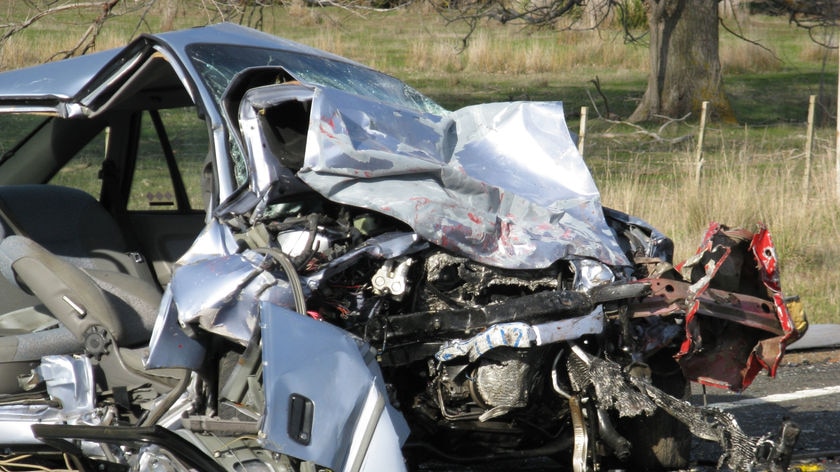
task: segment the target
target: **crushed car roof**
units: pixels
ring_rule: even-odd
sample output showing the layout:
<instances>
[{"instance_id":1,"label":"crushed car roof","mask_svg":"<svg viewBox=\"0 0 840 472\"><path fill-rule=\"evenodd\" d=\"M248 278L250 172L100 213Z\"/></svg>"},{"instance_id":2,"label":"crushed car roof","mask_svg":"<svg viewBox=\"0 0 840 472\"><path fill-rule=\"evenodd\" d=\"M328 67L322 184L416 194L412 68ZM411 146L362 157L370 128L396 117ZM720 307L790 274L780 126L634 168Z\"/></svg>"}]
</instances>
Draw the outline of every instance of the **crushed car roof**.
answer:
<instances>
[{"instance_id":1,"label":"crushed car roof","mask_svg":"<svg viewBox=\"0 0 840 472\"><path fill-rule=\"evenodd\" d=\"M77 94L82 87L90 81L96 71L103 67L118 54L120 50L115 49L107 51L6 72L0 73L0 100L7 100L16 98L34 100L66 100Z\"/></svg>"},{"instance_id":2,"label":"crushed car roof","mask_svg":"<svg viewBox=\"0 0 840 472\"><path fill-rule=\"evenodd\" d=\"M267 48L327 57L331 59L346 62L352 61L305 45L230 23L222 23L214 25L151 35L144 35L124 47L34 66L0 73L0 101L16 101L27 103L44 101L53 103L67 101L77 97L109 64L116 60L120 60L122 54L135 49L137 44L148 42L162 45L175 53L183 61L185 57L185 50L189 45L203 43L242 45Z\"/></svg>"}]
</instances>

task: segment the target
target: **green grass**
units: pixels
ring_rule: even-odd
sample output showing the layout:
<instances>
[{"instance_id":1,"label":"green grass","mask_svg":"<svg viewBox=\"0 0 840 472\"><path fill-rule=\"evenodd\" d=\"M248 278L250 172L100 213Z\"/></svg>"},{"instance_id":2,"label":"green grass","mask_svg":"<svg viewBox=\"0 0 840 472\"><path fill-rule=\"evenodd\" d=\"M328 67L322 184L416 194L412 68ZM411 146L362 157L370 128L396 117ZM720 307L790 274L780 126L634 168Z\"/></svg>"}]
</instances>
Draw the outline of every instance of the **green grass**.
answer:
<instances>
[{"instance_id":1,"label":"green grass","mask_svg":"<svg viewBox=\"0 0 840 472\"><path fill-rule=\"evenodd\" d=\"M420 5L392 12L351 11L334 8L309 8L293 1L285 7L266 9L264 23L266 31L340 54L401 78L451 109L482 102L517 100L563 100L571 130L577 131L580 106L590 106L586 159L601 189L605 204L645 218L675 239L680 259L693 252L709 220L751 226L760 220L770 225L781 255L784 291L801 295L813 322L840 322L840 279L835 270L840 254L840 211L833 195L834 130L831 117L836 111L837 53L812 45L805 32L788 24L784 18L750 17L741 22L743 34L770 49L772 54L722 31L721 54L727 91L739 122L735 125L710 124L706 137L703 188L694 191L692 174L697 128L696 116L661 131L662 138L692 137L675 145L634 134L633 128L599 119L592 106L605 113L604 103L591 81L598 77L613 114L627 118L641 98L646 84L647 52L644 45L625 44L619 32L531 30L489 23L480 26L468 50L459 50L466 26L448 23ZM43 61L54 51L67 48L85 22L77 13L27 31L26 36L0 50L0 70ZM820 109L812 167L812 185L805 200L802 183L807 102L810 94L820 94ZM100 49L121 45L137 24L137 16L125 15L108 24L98 44ZM196 2L182 7L172 21L175 29L206 23L208 16ZM161 28L163 13L148 16L141 32ZM6 14L7 18L22 17L19 9ZM646 129L658 132L658 123Z\"/></svg>"}]
</instances>

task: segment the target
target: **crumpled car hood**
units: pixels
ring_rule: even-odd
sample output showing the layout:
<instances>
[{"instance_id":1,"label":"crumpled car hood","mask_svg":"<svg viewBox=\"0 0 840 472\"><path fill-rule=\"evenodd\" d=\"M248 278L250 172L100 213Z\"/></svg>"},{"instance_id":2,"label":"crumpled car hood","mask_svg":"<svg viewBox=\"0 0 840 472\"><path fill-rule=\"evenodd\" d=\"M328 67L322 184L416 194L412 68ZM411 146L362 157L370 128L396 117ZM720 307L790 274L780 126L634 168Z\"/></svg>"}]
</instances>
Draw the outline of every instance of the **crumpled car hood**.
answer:
<instances>
[{"instance_id":1,"label":"crumpled car hood","mask_svg":"<svg viewBox=\"0 0 840 472\"><path fill-rule=\"evenodd\" d=\"M297 177L310 187L332 201L374 210L401 220L428 241L482 263L508 269L544 268L561 259L593 259L613 267L630 265L605 220L599 192L566 127L561 102L522 102L476 105L442 115L415 112L329 88L313 88L305 152ZM272 125L263 119L257 127L243 124L289 98L289 85L272 85L249 90L240 102L239 115L243 140L271 141ZM256 187L267 179L251 175L252 192L266 199L270 193ZM266 162L250 162L251 172L268 172Z\"/></svg>"}]
</instances>

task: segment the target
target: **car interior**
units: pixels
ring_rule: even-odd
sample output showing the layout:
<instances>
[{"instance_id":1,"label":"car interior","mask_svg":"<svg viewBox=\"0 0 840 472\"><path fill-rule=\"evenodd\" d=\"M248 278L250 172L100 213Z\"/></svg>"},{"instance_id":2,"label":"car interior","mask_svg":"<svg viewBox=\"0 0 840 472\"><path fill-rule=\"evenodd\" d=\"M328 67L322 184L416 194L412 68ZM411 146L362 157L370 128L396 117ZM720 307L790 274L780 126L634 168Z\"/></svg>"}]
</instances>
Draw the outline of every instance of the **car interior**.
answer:
<instances>
[{"instance_id":1,"label":"car interior","mask_svg":"<svg viewBox=\"0 0 840 472\"><path fill-rule=\"evenodd\" d=\"M4 277L0 278L0 372L11 375L28 372L44 354L95 353L107 348L96 344L113 341L123 348L147 344L156 317L162 291L170 279L175 261L186 251L204 226L207 190L204 177L212 150L208 127L171 64L160 53L152 53L102 99L89 116L82 118L45 117L0 157L0 272ZM17 392L17 386L2 386L0 393ZM4 115L2 121L14 123L16 115ZM105 327L112 339L103 338L100 328Z\"/></svg>"}]
</instances>

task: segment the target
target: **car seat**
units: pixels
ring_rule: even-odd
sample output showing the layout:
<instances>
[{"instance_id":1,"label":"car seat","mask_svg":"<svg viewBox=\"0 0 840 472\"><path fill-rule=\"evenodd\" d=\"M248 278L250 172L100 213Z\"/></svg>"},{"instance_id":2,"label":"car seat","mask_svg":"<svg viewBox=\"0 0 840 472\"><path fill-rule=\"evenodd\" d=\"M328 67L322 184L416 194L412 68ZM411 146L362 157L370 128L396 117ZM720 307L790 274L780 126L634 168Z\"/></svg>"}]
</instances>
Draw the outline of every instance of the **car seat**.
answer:
<instances>
[{"instance_id":1,"label":"car seat","mask_svg":"<svg viewBox=\"0 0 840 472\"><path fill-rule=\"evenodd\" d=\"M145 281L119 272L79 268L51 253L35 242L23 236L11 235L0 241L0 272L9 282L38 298L48 313L55 317L56 323L52 326L30 332L23 330L0 332L0 377L25 373L44 355L78 353L98 356L113 348L112 342L124 348L147 343L153 328L161 296L157 288ZM12 385L0 385L0 393L9 393L17 390Z\"/></svg>"},{"instance_id":2,"label":"car seat","mask_svg":"<svg viewBox=\"0 0 840 472\"><path fill-rule=\"evenodd\" d=\"M0 271L4 277L0 277L0 374L4 378L28 372L43 355L78 353L90 348L84 341L96 342L96 333L86 333L94 326L102 326L120 346L134 346L148 342L162 294L141 256L128 251L125 238L116 222L93 197L77 189L48 185L0 186ZM17 392L15 385L0 385L0 393Z\"/></svg>"}]
</instances>

